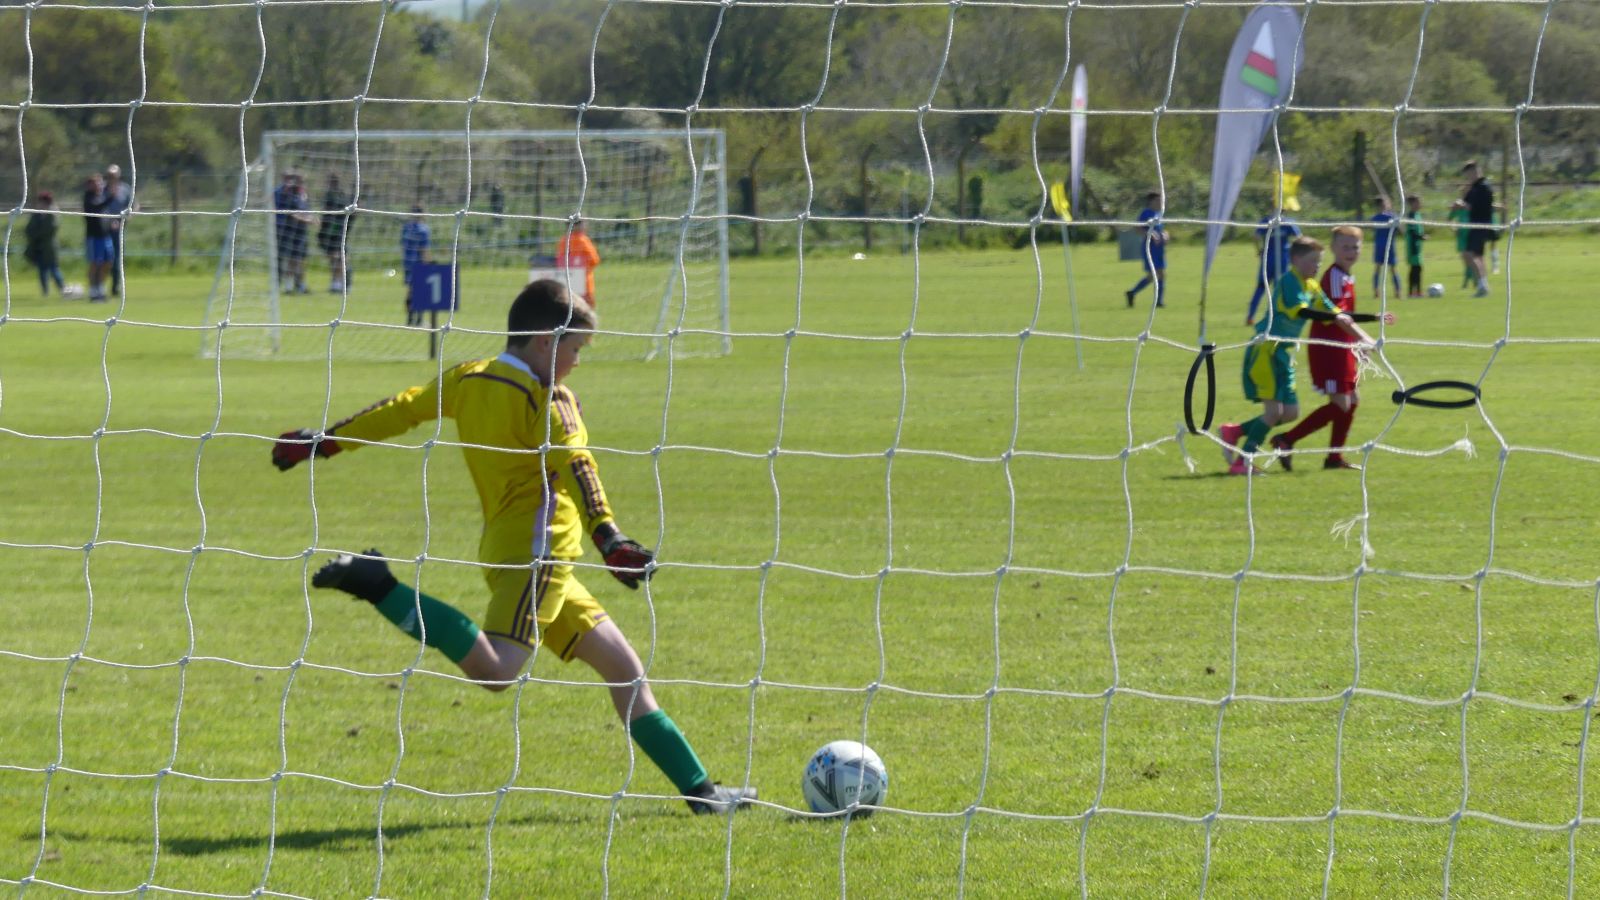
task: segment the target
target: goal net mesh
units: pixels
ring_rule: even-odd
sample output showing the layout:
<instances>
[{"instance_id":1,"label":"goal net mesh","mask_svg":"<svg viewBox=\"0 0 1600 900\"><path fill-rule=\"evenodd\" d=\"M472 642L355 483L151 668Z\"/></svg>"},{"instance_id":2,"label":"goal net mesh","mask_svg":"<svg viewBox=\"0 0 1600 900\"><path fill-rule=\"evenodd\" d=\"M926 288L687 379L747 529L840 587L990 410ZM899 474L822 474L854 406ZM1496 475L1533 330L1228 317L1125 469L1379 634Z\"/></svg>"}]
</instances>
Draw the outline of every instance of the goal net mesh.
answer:
<instances>
[{"instance_id":1,"label":"goal net mesh","mask_svg":"<svg viewBox=\"0 0 1600 900\"><path fill-rule=\"evenodd\" d=\"M1600 895L1589 754L1600 691L1600 598L1592 556L1596 329L1580 266L1599 219L1575 197L1536 197L1538 172L1577 177L1594 168L1594 67L1574 44L1600 44L1596 4L1484 0L1307 0L1288 4L1305 38L1261 50L1257 77L1294 79L1229 222L1207 222L1219 66L1252 4L1220 0L611 0L490 3L453 31L386 0L273 0L112 6L38 1L0 6L0 133L10 241L0 342L0 884L24 896L828 895L1163 896ZM588 552L577 572L625 626L652 683L721 782L760 786L761 804L720 822L697 820L616 720L593 674L542 649L507 691L490 695L371 613L309 583L331 555L380 545L401 580L481 613L480 504L448 421L280 474L267 453L284 428L324 429L370 402L503 347L505 307L581 218L604 260L593 274L601 329L574 379L606 486L631 535L660 552L656 578L625 594ZM1238 390L1246 299L1262 268L1247 233L1285 212L1267 185L1287 170L1306 173L1302 229L1370 223L1372 182L1426 198L1428 272L1446 297L1412 302L1360 261L1361 309L1402 313L1373 354L1347 456L1365 470L1322 473L1328 431L1297 446L1296 471L1226 479L1217 436L1180 425L1183 380L1204 341L1215 342L1220 413L1255 415ZM128 171L121 294L102 304L38 297L21 247L40 187L56 186L63 260L80 281L78 179L117 153ZM797 783L810 752L833 739L861 739L884 757L892 788L871 819L812 821ZM1487 296L1469 300L1448 209L1469 156L1500 182ZM230 197L181 208L149 158L178 158L179 111L223 134ZM408 321L400 233L413 218L429 225L431 261L456 266L458 309ZM1089 171L1072 231L1052 210L1051 186L1067 180L1072 71L1089 60ZM1110 242L1130 229L1149 189L1171 239L1163 305ZM290 173L305 180L305 286L282 267L278 189ZM1450 412L1389 403L1390 390L1461 380L1485 399ZM120 81L79 83L72 66L114 23ZM178 221L218 264L190 274L159 259ZM1201 231L1227 224L1200 332ZM163 46L219 85L175 101ZM570 77L541 94L524 82L542 64ZM1480 71L1449 52L1466 44L1496 64ZM1350 163L1358 128L1374 171ZM728 266L729 232L753 257Z\"/></svg>"}]
</instances>

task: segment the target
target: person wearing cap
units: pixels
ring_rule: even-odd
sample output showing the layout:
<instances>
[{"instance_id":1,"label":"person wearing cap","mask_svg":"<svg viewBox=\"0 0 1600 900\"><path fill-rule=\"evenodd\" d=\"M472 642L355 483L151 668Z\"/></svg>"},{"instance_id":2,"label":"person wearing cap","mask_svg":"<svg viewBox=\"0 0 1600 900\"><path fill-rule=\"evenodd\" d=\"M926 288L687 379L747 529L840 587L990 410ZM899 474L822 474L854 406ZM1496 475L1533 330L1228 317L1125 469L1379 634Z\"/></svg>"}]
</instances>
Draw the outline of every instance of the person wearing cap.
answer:
<instances>
[{"instance_id":1,"label":"person wearing cap","mask_svg":"<svg viewBox=\"0 0 1600 900\"><path fill-rule=\"evenodd\" d=\"M122 237L124 221L123 214L132 208L131 191L122 180L120 166L111 163L104 172L106 201L104 212L117 218L106 220L106 233L111 242L111 258L109 269L112 296L120 296L122 281Z\"/></svg>"},{"instance_id":2,"label":"person wearing cap","mask_svg":"<svg viewBox=\"0 0 1600 900\"><path fill-rule=\"evenodd\" d=\"M48 297L50 280L54 281L58 291L64 293L64 284L58 258L57 243L58 222L52 192L40 191L37 196L36 210L31 214L25 229L26 242L24 252L25 259L37 268L43 296Z\"/></svg>"},{"instance_id":3,"label":"person wearing cap","mask_svg":"<svg viewBox=\"0 0 1600 900\"><path fill-rule=\"evenodd\" d=\"M1468 185L1462 196L1455 204L1466 210L1469 227L1463 257L1463 261L1476 277L1477 287L1474 297L1486 297L1489 293L1484 257L1485 248L1493 238L1494 193L1486 177L1482 176L1477 160L1472 160L1463 165L1460 171L1466 177Z\"/></svg>"}]
</instances>

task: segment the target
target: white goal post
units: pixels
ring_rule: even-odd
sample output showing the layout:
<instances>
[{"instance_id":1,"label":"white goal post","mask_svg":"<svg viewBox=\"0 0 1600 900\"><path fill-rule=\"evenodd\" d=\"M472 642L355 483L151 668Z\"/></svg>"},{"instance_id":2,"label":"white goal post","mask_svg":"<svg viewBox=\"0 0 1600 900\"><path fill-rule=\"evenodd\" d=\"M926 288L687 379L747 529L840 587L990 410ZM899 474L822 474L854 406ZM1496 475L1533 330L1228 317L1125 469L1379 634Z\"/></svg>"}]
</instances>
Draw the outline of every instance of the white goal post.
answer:
<instances>
[{"instance_id":1,"label":"white goal post","mask_svg":"<svg viewBox=\"0 0 1600 900\"><path fill-rule=\"evenodd\" d=\"M259 156L243 174L205 312L202 355L253 358L402 360L442 355L449 360L492 352L503 342L505 304L532 278L562 272L556 260L580 220L602 259L592 274L602 329L589 355L600 358L721 355L730 351L726 152L724 133L718 129L636 130L583 129L567 131L277 131L263 133ZM410 221L426 226L428 240L418 259L452 267L447 283L457 301L456 309L410 314L402 231ZM568 270L569 284L586 294L584 272Z\"/></svg>"}]
</instances>

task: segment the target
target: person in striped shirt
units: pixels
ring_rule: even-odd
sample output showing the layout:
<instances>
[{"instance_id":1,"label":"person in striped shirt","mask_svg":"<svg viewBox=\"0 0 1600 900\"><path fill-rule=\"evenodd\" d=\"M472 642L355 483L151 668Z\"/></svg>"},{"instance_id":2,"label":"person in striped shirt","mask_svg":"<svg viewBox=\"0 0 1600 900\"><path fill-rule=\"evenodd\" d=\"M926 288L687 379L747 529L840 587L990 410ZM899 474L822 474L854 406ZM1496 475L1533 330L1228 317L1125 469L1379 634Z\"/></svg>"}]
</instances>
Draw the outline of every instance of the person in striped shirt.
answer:
<instances>
[{"instance_id":1,"label":"person in striped shirt","mask_svg":"<svg viewBox=\"0 0 1600 900\"><path fill-rule=\"evenodd\" d=\"M654 574L654 554L620 531L601 483L578 401L565 383L598 324L592 308L555 280L541 280L528 285L510 305L506 350L498 356L458 364L433 381L385 398L320 433L308 428L284 433L274 445L271 460L281 470L380 443L444 415L455 420L463 454L483 508L484 525L477 553L491 598L481 626L451 605L397 581L378 549L338 556L313 575L313 586L341 590L367 602L409 636L443 652L463 673L489 690L500 691L513 683L537 647L565 661L580 659L607 681L615 708L638 746L664 772L696 813L725 812L756 798L755 788L723 786L712 781L682 732L655 700L641 661L619 627L573 572L585 536L599 549L609 573L632 590Z\"/></svg>"}]
</instances>

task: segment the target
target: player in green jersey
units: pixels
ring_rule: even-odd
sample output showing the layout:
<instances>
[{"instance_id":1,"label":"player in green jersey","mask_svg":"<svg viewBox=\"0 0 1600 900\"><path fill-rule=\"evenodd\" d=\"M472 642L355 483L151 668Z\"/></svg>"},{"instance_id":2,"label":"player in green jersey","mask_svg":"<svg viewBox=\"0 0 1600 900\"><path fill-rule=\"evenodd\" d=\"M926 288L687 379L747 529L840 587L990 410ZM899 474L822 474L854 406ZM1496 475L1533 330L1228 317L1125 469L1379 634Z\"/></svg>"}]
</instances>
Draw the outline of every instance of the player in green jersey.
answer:
<instances>
[{"instance_id":1,"label":"player in green jersey","mask_svg":"<svg viewBox=\"0 0 1600 900\"><path fill-rule=\"evenodd\" d=\"M1377 320L1376 315L1343 313L1323 292L1317 278L1324 248L1322 243L1306 236L1296 239L1290 247L1290 269L1276 282L1268 314L1255 325L1257 337L1246 349L1243 367L1243 383L1246 399L1262 404L1262 414L1242 424L1227 423L1218 428L1230 474L1245 475L1253 471L1248 458L1261 447L1273 427L1293 421L1299 417L1294 354L1306 325L1313 321L1332 322L1356 341L1359 347L1373 347L1376 343L1355 322Z\"/></svg>"}]
</instances>

